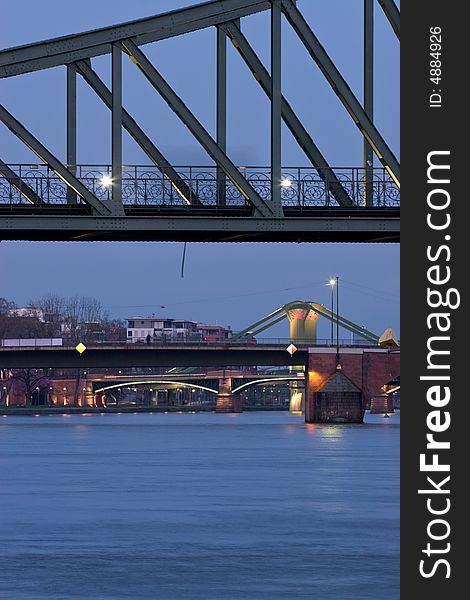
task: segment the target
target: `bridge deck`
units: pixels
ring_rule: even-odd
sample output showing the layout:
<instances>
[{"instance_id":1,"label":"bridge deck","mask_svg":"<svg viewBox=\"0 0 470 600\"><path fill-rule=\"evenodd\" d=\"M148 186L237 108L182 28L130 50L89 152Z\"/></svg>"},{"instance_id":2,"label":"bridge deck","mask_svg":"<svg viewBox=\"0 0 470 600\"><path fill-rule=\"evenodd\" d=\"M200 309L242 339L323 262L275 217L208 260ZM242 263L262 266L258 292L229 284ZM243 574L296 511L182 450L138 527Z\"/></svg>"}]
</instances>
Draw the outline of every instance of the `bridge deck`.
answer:
<instances>
[{"instance_id":1,"label":"bridge deck","mask_svg":"<svg viewBox=\"0 0 470 600\"><path fill-rule=\"evenodd\" d=\"M306 344L296 343L297 351L291 356L286 350L286 343L278 344L193 344L189 343L179 344L106 344L90 346L80 355L75 348L51 346L33 347L0 347L0 368L110 368L143 367L190 367L293 366L308 365L309 352L335 352L331 346L319 346L311 347ZM341 352L346 353L357 351L387 351L376 346L340 346Z\"/></svg>"},{"instance_id":2,"label":"bridge deck","mask_svg":"<svg viewBox=\"0 0 470 600\"><path fill-rule=\"evenodd\" d=\"M286 344L247 345L243 346L190 344L178 345L155 345L128 344L120 346L112 345L89 346L81 356L74 348L64 347L39 347L35 348L15 347L0 347L0 368L50 368L54 367L72 368L76 367L87 368L152 367L219 366L259 366L263 365L276 366L304 365L308 363L308 348L302 347L292 356L286 351Z\"/></svg>"}]
</instances>

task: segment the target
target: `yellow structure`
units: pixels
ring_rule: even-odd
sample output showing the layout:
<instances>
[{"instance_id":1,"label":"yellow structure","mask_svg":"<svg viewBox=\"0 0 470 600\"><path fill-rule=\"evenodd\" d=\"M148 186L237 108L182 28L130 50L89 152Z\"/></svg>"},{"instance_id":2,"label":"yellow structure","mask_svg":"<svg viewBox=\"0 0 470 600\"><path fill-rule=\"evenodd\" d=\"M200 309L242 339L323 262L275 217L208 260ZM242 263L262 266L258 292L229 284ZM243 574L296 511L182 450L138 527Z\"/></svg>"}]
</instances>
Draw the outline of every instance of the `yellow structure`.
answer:
<instances>
[{"instance_id":1,"label":"yellow structure","mask_svg":"<svg viewBox=\"0 0 470 600\"><path fill-rule=\"evenodd\" d=\"M392 328L387 328L384 332L379 339L379 346L387 348L398 348L399 344L395 333Z\"/></svg>"}]
</instances>

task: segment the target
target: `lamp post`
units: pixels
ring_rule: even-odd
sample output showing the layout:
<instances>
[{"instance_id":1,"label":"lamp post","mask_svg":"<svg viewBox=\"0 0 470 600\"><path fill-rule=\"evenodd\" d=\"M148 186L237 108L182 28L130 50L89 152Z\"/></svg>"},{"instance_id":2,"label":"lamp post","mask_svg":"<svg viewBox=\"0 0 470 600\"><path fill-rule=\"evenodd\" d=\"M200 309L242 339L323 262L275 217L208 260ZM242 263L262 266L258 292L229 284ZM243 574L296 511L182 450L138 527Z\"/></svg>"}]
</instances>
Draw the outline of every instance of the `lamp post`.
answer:
<instances>
[{"instance_id":1,"label":"lamp post","mask_svg":"<svg viewBox=\"0 0 470 600\"><path fill-rule=\"evenodd\" d=\"M328 283L331 289L331 312L332 316L331 321L331 344L333 347L334 337L334 288L336 284L336 280L332 278L331 278Z\"/></svg>"},{"instance_id":2,"label":"lamp post","mask_svg":"<svg viewBox=\"0 0 470 600\"><path fill-rule=\"evenodd\" d=\"M336 339L337 343L336 348L336 369L341 368L340 365L339 341L339 276L336 276L336 333Z\"/></svg>"}]
</instances>

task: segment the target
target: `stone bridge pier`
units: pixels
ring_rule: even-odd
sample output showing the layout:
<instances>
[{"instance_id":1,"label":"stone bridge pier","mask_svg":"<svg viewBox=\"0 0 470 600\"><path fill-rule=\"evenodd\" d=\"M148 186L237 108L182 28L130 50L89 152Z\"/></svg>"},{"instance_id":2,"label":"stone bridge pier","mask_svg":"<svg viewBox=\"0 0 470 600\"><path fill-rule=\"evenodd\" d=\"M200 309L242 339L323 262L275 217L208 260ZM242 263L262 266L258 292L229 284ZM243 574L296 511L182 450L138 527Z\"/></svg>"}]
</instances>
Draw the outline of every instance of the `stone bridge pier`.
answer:
<instances>
[{"instance_id":1,"label":"stone bridge pier","mask_svg":"<svg viewBox=\"0 0 470 600\"><path fill-rule=\"evenodd\" d=\"M242 413L242 396L232 393L232 377L222 377L219 381L219 389L216 400L216 412Z\"/></svg>"}]
</instances>

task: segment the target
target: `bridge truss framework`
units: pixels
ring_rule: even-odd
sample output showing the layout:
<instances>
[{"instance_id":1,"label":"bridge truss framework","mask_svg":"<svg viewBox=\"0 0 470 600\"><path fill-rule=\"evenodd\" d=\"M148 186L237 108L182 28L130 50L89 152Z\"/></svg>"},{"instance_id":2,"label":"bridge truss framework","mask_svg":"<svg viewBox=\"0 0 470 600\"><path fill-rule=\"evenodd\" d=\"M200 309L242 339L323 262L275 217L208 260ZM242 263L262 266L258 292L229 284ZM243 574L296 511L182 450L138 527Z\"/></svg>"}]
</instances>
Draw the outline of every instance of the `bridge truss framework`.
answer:
<instances>
[{"instance_id":1,"label":"bridge truss framework","mask_svg":"<svg viewBox=\"0 0 470 600\"><path fill-rule=\"evenodd\" d=\"M360 103L293 0L214 0L152 17L0 51L0 77L7 78L59 66L66 66L66 161L57 157L5 107L0 104L0 121L38 157L42 164L29 168L0 159L0 234L2 239L63 240L282 241L399 241L399 163L373 122L374 0L364 0L364 102ZM364 137L364 165L351 176L331 167L281 91L281 19L283 14ZM216 28L216 137L214 139L144 53L143 45L209 27ZM271 165L250 174L237 167L227 154L226 135L227 38L231 41L269 99L271 115ZM204 178L174 166L122 105L122 57L126 54L213 160L215 165L204 170ZM113 183L107 188L77 162L77 76L81 77L111 111L111 164L104 169ZM271 65L268 71L242 32L241 18L270 10ZM281 125L283 120L310 162L311 170L307 177L281 166ZM132 177L122 163L122 132L124 128L151 160L150 175L136 174ZM111 55L112 81L109 89L92 66L93 57ZM393 0L378 0L399 40L399 13ZM372 168L374 154L382 165L381 169Z\"/></svg>"}]
</instances>

